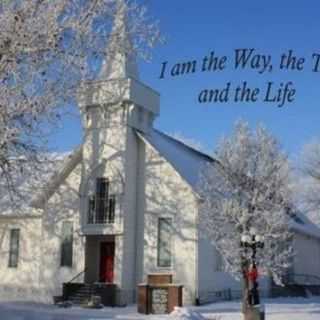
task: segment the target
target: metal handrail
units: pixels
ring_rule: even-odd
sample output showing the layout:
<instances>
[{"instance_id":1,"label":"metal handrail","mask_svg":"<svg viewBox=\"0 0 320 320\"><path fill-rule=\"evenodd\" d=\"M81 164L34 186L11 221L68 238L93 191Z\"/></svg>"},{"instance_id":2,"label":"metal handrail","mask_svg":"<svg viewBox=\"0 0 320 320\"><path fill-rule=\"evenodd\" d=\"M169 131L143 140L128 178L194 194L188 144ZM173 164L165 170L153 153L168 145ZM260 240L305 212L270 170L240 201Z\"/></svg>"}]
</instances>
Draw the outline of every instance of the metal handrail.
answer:
<instances>
[{"instance_id":1,"label":"metal handrail","mask_svg":"<svg viewBox=\"0 0 320 320\"><path fill-rule=\"evenodd\" d=\"M115 202L111 208L110 204L110 200L114 199L114 202L116 198L115 195L112 195L106 199L102 197L94 197L93 203L95 207L91 207L91 203L90 205L91 198L89 196L89 206L88 210L87 223L90 224L113 224L115 221Z\"/></svg>"},{"instance_id":2,"label":"metal handrail","mask_svg":"<svg viewBox=\"0 0 320 320\"><path fill-rule=\"evenodd\" d=\"M80 272L74 277L69 281L68 280L67 284L71 283L76 279L86 272L87 268L84 269L84 270Z\"/></svg>"}]
</instances>

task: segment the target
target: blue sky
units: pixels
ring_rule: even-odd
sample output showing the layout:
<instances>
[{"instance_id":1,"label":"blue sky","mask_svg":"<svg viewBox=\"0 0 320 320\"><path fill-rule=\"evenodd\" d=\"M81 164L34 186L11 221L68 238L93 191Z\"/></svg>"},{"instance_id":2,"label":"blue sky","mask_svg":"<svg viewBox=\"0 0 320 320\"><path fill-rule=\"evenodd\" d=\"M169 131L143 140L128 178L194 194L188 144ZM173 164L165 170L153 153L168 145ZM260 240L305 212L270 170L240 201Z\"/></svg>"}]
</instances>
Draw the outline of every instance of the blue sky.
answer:
<instances>
[{"instance_id":1,"label":"blue sky","mask_svg":"<svg viewBox=\"0 0 320 320\"><path fill-rule=\"evenodd\" d=\"M320 73L311 72L311 58L313 53L320 53L320 2L313 0L306 1L288 0L251 1L205 0L194 1L178 0L144 0L151 15L160 21L161 29L167 40L165 45L155 48L152 63L140 62L140 72L142 81L161 93L161 113L155 124L157 128L170 133L179 133L186 137L199 141L205 148L213 150L220 136L229 134L235 121L240 118L246 120L253 126L262 122L273 134L277 136L292 159L299 153L302 146L314 138L320 136L319 124L320 116ZM199 92L203 89L223 88L229 80L234 86L246 80L250 85L264 89L268 80L276 83L292 81L297 91L295 101L279 109L275 104L258 102L248 103L199 104L197 100ZM226 55L229 63L226 69L219 72L190 74L178 77L159 78L162 62L168 61L168 65L196 59L200 60L212 51L221 56ZM274 67L272 72L261 75L252 70L242 71L233 69L234 50L238 48L255 48L259 53L272 55ZM60 150L67 150L82 142L78 119L70 118L64 122L62 128L55 133L51 140L51 146ZM301 71L284 71L277 68L280 55L291 48L296 55L306 58L305 69Z\"/></svg>"}]
</instances>

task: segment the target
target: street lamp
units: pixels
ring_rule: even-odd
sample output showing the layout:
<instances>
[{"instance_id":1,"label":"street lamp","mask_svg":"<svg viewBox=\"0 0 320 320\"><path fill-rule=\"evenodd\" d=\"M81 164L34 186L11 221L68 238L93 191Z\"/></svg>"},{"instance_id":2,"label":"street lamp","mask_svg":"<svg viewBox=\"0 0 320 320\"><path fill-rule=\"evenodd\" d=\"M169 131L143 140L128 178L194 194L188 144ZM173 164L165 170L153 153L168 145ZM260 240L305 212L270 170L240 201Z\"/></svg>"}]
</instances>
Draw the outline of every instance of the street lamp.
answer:
<instances>
[{"instance_id":1,"label":"street lamp","mask_svg":"<svg viewBox=\"0 0 320 320\"><path fill-rule=\"evenodd\" d=\"M264 248L264 237L258 234L257 230L254 228L250 228L249 234L243 234L241 237L241 247L244 247L245 249L249 248L252 250L251 261L251 268L247 273L247 277L249 281L249 286L248 305L256 305L260 304L257 279L258 275L256 261L256 256L257 248Z\"/></svg>"}]
</instances>

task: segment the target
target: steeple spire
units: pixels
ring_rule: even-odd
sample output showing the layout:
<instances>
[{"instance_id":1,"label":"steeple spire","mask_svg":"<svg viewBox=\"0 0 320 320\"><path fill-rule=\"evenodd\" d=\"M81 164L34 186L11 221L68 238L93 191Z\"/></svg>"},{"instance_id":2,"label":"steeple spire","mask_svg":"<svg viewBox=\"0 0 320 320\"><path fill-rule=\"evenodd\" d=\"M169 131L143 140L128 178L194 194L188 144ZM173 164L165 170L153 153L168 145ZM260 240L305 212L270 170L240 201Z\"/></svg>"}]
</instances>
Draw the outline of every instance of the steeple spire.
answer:
<instances>
[{"instance_id":1,"label":"steeple spire","mask_svg":"<svg viewBox=\"0 0 320 320\"><path fill-rule=\"evenodd\" d=\"M113 26L106 51L106 57L102 65L99 76L99 80L105 80L125 78L130 78L139 79L138 69L135 56L132 50L132 43L127 29L128 9L125 0L117 0L117 9L114 19Z\"/></svg>"}]
</instances>

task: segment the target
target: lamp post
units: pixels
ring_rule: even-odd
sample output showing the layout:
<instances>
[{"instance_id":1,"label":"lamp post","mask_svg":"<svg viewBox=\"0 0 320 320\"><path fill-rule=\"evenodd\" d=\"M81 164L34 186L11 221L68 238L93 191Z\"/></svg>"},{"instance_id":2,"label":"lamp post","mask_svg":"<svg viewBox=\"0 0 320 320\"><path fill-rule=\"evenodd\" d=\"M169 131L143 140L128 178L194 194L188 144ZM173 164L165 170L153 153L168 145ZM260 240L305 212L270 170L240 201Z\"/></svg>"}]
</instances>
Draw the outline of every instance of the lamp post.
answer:
<instances>
[{"instance_id":1,"label":"lamp post","mask_svg":"<svg viewBox=\"0 0 320 320\"><path fill-rule=\"evenodd\" d=\"M259 235L255 228L251 228L248 234L243 234L241 237L241 247L248 248L252 250L251 259L251 266L247 272L246 276L248 280L249 287L248 298L247 302L249 306L259 305L260 303L257 278L258 278L258 275L256 259L256 253L258 248L264 248L264 240L263 236Z\"/></svg>"}]
</instances>

